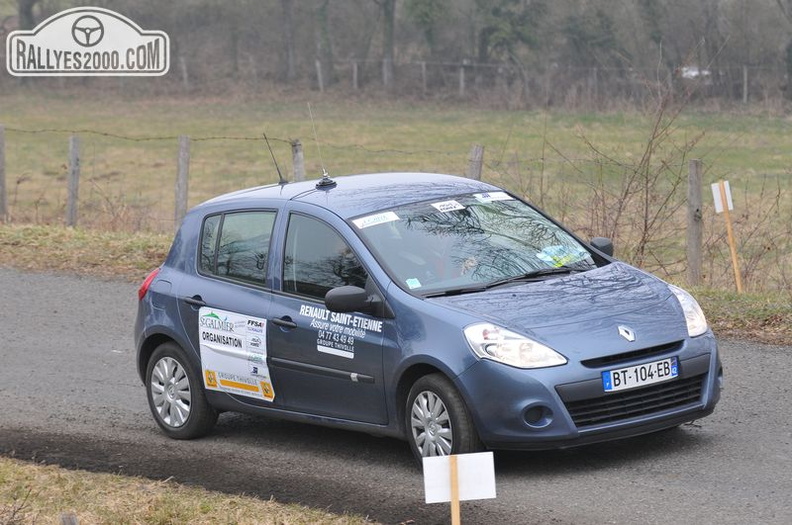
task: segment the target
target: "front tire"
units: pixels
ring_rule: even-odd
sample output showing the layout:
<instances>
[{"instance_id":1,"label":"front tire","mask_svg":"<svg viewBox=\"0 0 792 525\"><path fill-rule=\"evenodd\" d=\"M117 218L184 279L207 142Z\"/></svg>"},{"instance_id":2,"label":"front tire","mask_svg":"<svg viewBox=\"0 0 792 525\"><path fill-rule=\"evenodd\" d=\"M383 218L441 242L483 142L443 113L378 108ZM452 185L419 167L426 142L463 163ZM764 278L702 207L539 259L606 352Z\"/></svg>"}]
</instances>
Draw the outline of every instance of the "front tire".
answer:
<instances>
[{"instance_id":1,"label":"front tire","mask_svg":"<svg viewBox=\"0 0 792 525\"><path fill-rule=\"evenodd\" d=\"M190 364L183 349L172 341L161 345L154 351L148 363L146 374L146 386L148 403L155 420L165 434L174 439L191 439L203 436L210 432L217 421L218 413L206 400L201 379Z\"/></svg>"},{"instance_id":2,"label":"front tire","mask_svg":"<svg viewBox=\"0 0 792 525\"><path fill-rule=\"evenodd\" d=\"M405 414L408 441L416 459L421 462L423 457L441 456L477 452L483 449L473 422L461 396L451 382L443 374L431 374L419 378L413 385L408 396Z\"/></svg>"}]
</instances>

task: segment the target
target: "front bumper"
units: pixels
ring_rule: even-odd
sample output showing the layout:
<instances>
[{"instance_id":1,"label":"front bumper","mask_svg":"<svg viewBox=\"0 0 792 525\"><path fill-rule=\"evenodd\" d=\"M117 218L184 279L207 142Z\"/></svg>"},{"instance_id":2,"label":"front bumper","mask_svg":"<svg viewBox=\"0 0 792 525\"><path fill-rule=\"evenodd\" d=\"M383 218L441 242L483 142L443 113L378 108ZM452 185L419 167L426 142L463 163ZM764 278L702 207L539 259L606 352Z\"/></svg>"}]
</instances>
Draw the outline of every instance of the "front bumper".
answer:
<instances>
[{"instance_id":1,"label":"front bumper","mask_svg":"<svg viewBox=\"0 0 792 525\"><path fill-rule=\"evenodd\" d=\"M686 340L676 349L666 354L634 361L638 363L657 360L674 355L679 358L679 377L671 381L616 393L605 394L602 386L601 371L619 368L623 363L594 368L575 363L552 368L535 370L521 370L488 360L481 360L458 377L459 386L468 403L481 439L489 448L531 450L563 448L630 437L670 428L711 414L720 397L722 370L714 337L709 332L701 337Z\"/></svg>"}]
</instances>

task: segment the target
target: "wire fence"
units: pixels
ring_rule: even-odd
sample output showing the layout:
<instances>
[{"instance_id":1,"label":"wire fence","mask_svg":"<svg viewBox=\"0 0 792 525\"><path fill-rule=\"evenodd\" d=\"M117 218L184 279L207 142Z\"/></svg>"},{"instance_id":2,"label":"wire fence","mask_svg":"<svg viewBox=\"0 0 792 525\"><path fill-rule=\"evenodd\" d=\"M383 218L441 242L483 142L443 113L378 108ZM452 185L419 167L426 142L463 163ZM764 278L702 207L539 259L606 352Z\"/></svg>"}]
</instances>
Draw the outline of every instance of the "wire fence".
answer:
<instances>
[{"instance_id":1,"label":"wire fence","mask_svg":"<svg viewBox=\"0 0 792 525\"><path fill-rule=\"evenodd\" d=\"M58 224L113 231L173 233L188 208L214 196L249 187L278 182L279 177L263 136L205 135L124 135L89 129L0 127L0 221L11 223ZM674 165L660 164L656 172L639 172L635 166L602 156L572 158L549 146L541 157L528 157L491 145L472 144L470 149L400 149L334 142L308 143L307 155L299 138L268 137L282 174L288 180L319 178L323 168L316 146L325 150L332 176L359 173L419 171L451 173L480 178L506 188L543 208L584 238L602 235L613 238L620 258L667 277L685 281L691 265L690 246L686 238L691 212L686 189L690 182L685 158ZM767 176L761 183L733 181L733 190L744 211L736 216L735 229L742 258L749 263L742 269L748 288L786 289L792 280L792 204L787 180ZM694 205L704 232L698 255L702 283L728 286L732 272L722 226L708 201Z\"/></svg>"},{"instance_id":2,"label":"wire fence","mask_svg":"<svg viewBox=\"0 0 792 525\"><path fill-rule=\"evenodd\" d=\"M298 139L256 136L209 135L205 136L163 135L152 136L124 135L89 129L40 128L30 129L0 126L0 219L6 222L51 223L121 230L166 232L173 231L187 208L213 196L242 188L277 182L279 168L287 180L301 180L318 177L322 168L309 160L307 174L302 142ZM320 145L328 151L345 152L348 162L332 165L340 174L360 172L351 168L356 164L370 166L372 172L389 164L394 172L409 169L438 171L456 161L464 172L464 152L432 150L407 150L327 143ZM266 148L267 139L273 149L278 167ZM422 164L426 158L442 159L432 165ZM361 158L376 158L377 162L356 162Z\"/></svg>"}]
</instances>

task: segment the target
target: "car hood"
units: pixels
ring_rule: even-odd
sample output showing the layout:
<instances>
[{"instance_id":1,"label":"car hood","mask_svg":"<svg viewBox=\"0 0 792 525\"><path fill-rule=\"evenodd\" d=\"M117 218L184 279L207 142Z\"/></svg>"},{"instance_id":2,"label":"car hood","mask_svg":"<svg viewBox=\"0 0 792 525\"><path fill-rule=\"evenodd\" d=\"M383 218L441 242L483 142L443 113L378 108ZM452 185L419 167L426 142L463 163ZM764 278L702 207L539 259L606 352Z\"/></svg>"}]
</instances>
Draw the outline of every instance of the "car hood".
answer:
<instances>
[{"instance_id":1,"label":"car hood","mask_svg":"<svg viewBox=\"0 0 792 525\"><path fill-rule=\"evenodd\" d=\"M682 340L687 336L686 326L680 305L663 281L623 263L615 262L603 267L580 273L512 286L505 286L478 293L429 299L435 303L474 315L482 320L491 322L541 341L557 349L565 348L598 347L619 351L626 347L632 349ZM637 341L629 341L619 334L618 326L625 326L635 333Z\"/></svg>"}]
</instances>

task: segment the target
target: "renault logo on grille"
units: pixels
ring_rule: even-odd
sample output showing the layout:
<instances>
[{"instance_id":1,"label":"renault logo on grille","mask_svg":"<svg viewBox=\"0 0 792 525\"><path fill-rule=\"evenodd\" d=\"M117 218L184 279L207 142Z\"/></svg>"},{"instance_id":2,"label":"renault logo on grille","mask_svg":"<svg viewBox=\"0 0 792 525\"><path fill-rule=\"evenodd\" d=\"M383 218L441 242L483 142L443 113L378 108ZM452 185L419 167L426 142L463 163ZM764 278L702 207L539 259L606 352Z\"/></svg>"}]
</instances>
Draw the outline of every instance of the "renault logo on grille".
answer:
<instances>
[{"instance_id":1,"label":"renault logo on grille","mask_svg":"<svg viewBox=\"0 0 792 525\"><path fill-rule=\"evenodd\" d=\"M623 325L619 325L618 330L619 334L629 342L635 341L636 337L634 331L628 327Z\"/></svg>"}]
</instances>

